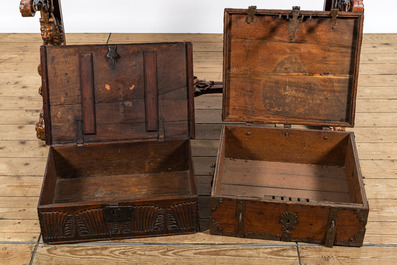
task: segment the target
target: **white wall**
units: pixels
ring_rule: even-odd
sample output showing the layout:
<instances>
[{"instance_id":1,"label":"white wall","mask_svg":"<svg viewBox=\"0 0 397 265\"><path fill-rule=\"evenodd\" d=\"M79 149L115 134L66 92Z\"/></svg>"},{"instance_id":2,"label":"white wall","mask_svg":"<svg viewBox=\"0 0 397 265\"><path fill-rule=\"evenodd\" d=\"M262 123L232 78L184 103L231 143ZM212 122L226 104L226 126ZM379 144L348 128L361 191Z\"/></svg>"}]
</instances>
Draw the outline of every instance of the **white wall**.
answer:
<instances>
[{"instance_id":1,"label":"white wall","mask_svg":"<svg viewBox=\"0 0 397 265\"><path fill-rule=\"evenodd\" d=\"M142 1L124 0L62 0L62 6L66 33L97 32L151 33L221 33L223 29L223 8L246 8L250 5L256 5L260 8L273 9L290 9L295 5L301 6L301 10L323 10L323 0L215 0L146 0ZM397 0L364 0L365 8L365 18L364 33L397 33ZM18 8L20 0L1 0L0 27L0 32L39 32L38 12L34 18L21 18Z\"/></svg>"}]
</instances>

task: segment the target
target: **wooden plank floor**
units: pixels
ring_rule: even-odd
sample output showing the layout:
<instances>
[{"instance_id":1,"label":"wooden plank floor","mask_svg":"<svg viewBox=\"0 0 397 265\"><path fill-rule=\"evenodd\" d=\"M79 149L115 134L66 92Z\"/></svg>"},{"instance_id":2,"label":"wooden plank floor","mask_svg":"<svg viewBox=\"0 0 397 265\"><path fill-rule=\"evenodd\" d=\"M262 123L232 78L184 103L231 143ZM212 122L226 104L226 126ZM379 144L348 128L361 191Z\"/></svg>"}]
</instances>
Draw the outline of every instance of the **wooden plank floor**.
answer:
<instances>
[{"instance_id":1,"label":"wooden plank floor","mask_svg":"<svg viewBox=\"0 0 397 265\"><path fill-rule=\"evenodd\" d=\"M370 213L364 248L335 247L331 249L316 245L233 238L208 235L210 181L217 150L221 121L221 95L202 96L196 99L196 121L197 139L193 141L193 152L200 196L200 211L202 232L192 235L151 238L106 242L51 246L42 243L36 209L48 148L40 141L35 138L34 125L37 120L42 103L37 91L40 85L40 78L37 73L41 40L39 34L0 34L0 260L0 264L90 264L104 262L111 264L194 264L198 263L219 264L396 264L397 254L397 34L365 34L363 43L358 93L355 134L370 207ZM109 39L109 43L153 42L162 41L192 41L194 45L195 74L202 78L221 81L222 63L222 35L218 34L67 34L68 44L98 43L103 44Z\"/></svg>"}]
</instances>

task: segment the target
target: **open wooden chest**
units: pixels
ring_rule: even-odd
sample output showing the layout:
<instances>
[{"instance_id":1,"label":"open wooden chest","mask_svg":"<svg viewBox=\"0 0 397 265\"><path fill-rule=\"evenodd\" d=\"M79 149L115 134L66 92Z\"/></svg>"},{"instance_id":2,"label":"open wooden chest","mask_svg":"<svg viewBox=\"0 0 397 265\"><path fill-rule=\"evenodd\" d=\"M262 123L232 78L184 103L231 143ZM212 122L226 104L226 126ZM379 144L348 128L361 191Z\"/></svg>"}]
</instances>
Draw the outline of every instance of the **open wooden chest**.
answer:
<instances>
[{"instance_id":1,"label":"open wooden chest","mask_svg":"<svg viewBox=\"0 0 397 265\"><path fill-rule=\"evenodd\" d=\"M198 212L196 184L191 155L190 138L194 138L192 43L160 43L154 44L68 46L42 46L41 51L41 66L46 142L50 147L46 170L38 208L39 219L44 243L61 243L172 234L191 233L198 231Z\"/></svg>"},{"instance_id":2,"label":"open wooden chest","mask_svg":"<svg viewBox=\"0 0 397 265\"><path fill-rule=\"evenodd\" d=\"M291 10L257 10L252 7L247 10L226 9L224 35L224 75L223 120L229 122L245 122L250 124L224 126L222 130L211 196L211 217L210 234L264 239L318 243L327 245L362 246L369 208L364 189L353 132L334 131L335 127L352 127L354 123L358 70L362 36L363 13L311 11L301 11L297 6ZM284 124L284 128L271 128L251 123ZM312 128L294 128L290 125L306 125Z\"/></svg>"}]
</instances>

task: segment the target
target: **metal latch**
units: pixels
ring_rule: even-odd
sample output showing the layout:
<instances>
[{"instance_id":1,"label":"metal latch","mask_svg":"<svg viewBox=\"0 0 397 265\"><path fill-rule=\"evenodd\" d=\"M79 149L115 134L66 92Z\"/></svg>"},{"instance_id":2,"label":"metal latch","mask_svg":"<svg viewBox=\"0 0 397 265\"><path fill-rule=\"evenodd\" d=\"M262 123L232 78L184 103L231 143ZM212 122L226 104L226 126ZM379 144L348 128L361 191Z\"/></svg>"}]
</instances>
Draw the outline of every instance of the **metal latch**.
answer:
<instances>
[{"instance_id":1,"label":"metal latch","mask_svg":"<svg viewBox=\"0 0 397 265\"><path fill-rule=\"evenodd\" d=\"M301 20L303 19L299 19L300 11L300 6L293 6L292 11L292 17L289 23L289 38L291 41L295 38L297 30L298 30L299 26L299 22L303 21Z\"/></svg>"},{"instance_id":2,"label":"metal latch","mask_svg":"<svg viewBox=\"0 0 397 265\"><path fill-rule=\"evenodd\" d=\"M105 222L129 222L133 221L133 207L131 206L107 206L103 208L102 209L103 213Z\"/></svg>"},{"instance_id":3,"label":"metal latch","mask_svg":"<svg viewBox=\"0 0 397 265\"><path fill-rule=\"evenodd\" d=\"M331 23L331 28L334 29L336 28L337 24L337 19L339 12L339 10L337 9L332 9L331 13L330 11L331 18L332 16Z\"/></svg>"},{"instance_id":4,"label":"metal latch","mask_svg":"<svg viewBox=\"0 0 397 265\"><path fill-rule=\"evenodd\" d=\"M252 24L254 20L255 12L256 14L256 8L258 7L254 6L250 6L249 5L247 13L248 12L245 22L248 24Z\"/></svg>"},{"instance_id":5,"label":"metal latch","mask_svg":"<svg viewBox=\"0 0 397 265\"><path fill-rule=\"evenodd\" d=\"M115 45L109 45L108 48L107 58L111 59L110 60L110 65L112 70L115 70L116 62L120 57L118 53L117 52L117 46Z\"/></svg>"}]
</instances>

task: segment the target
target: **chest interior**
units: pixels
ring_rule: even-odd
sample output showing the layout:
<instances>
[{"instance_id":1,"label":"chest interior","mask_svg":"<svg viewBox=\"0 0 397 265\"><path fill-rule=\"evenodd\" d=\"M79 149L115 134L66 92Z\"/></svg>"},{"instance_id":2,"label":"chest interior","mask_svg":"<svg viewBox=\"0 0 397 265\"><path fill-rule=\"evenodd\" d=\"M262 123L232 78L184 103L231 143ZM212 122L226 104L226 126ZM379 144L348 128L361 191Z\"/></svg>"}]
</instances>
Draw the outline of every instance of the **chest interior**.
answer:
<instances>
[{"instance_id":1,"label":"chest interior","mask_svg":"<svg viewBox=\"0 0 397 265\"><path fill-rule=\"evenodd\" d=\"M357 170L355 166L356 159L353 148L352 137L350 133L340 133L305 130L261 128L238 126L226 126L223 131L220 150L218 174L219 178L213 190L215 196L238 197L279 202L311 203L322 202L333 202L363 204L359 187Z\"/></svg>"}]
</instances>

